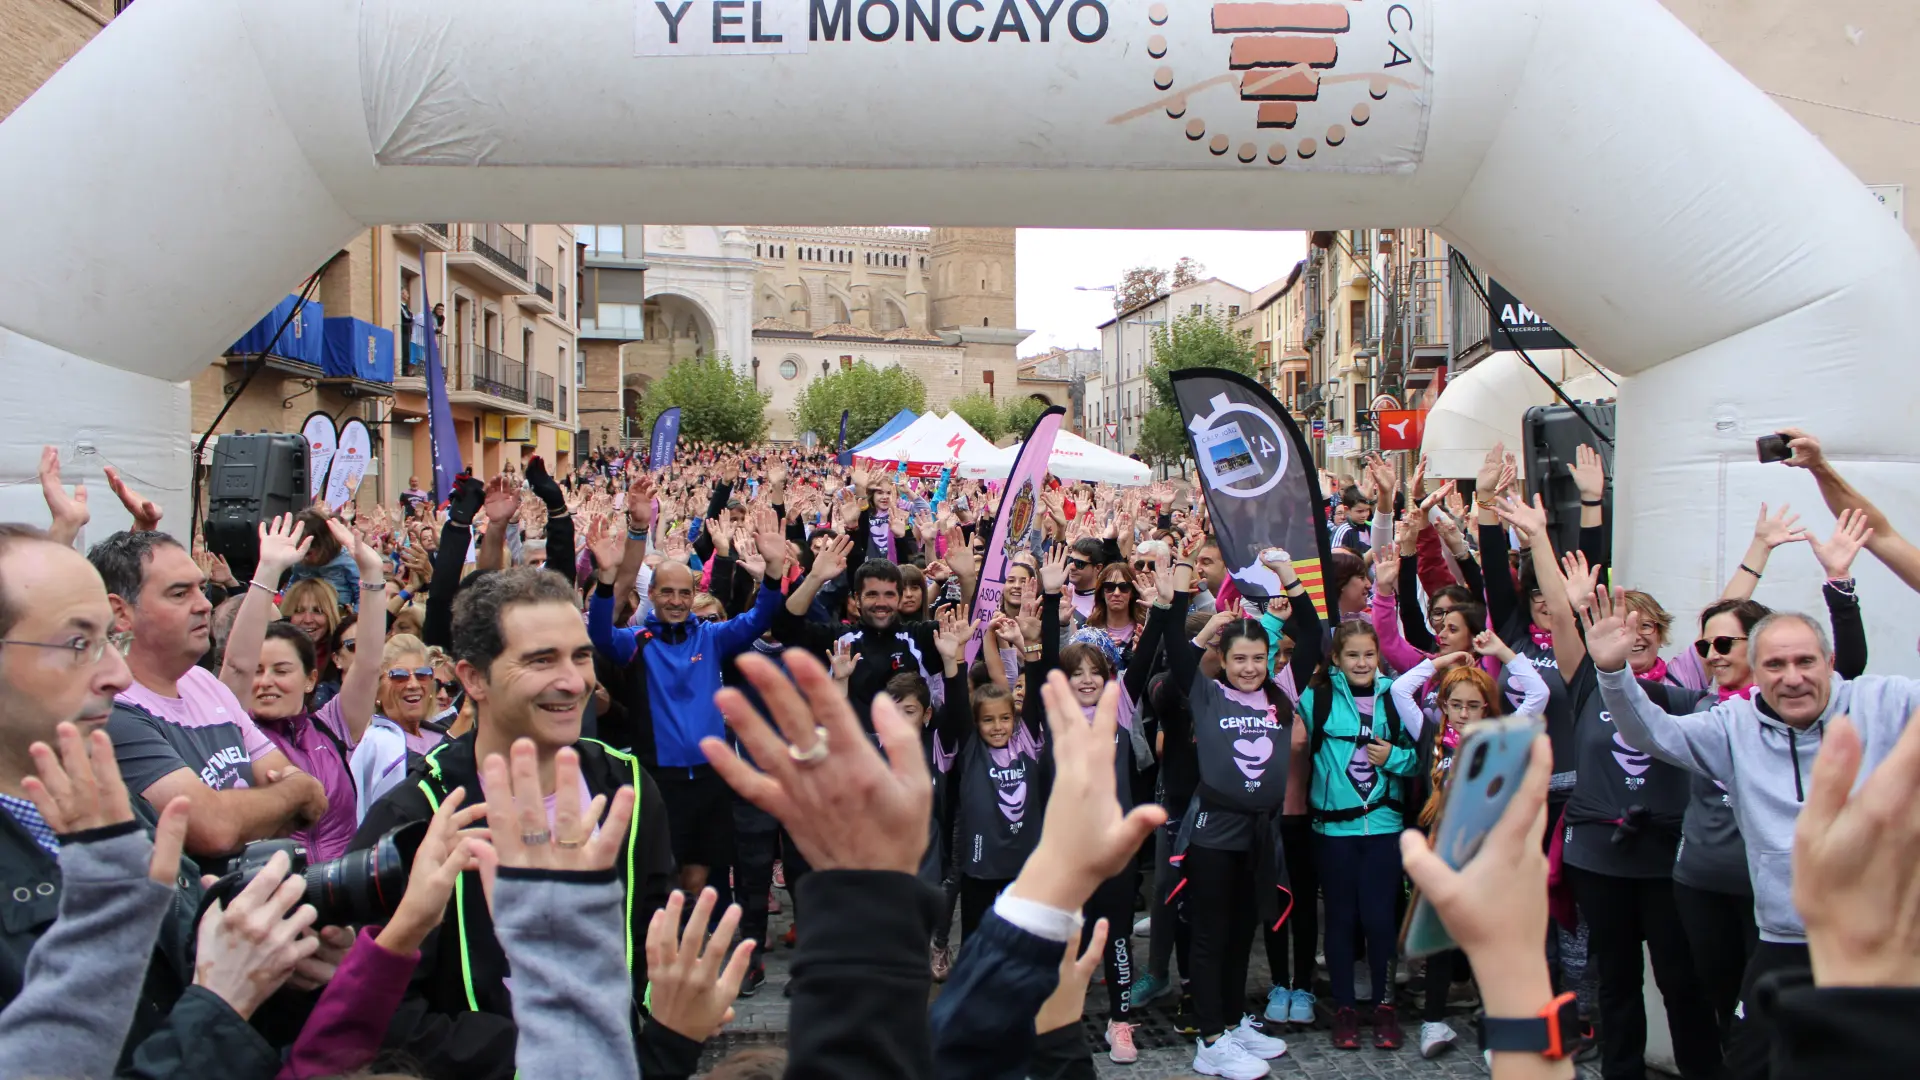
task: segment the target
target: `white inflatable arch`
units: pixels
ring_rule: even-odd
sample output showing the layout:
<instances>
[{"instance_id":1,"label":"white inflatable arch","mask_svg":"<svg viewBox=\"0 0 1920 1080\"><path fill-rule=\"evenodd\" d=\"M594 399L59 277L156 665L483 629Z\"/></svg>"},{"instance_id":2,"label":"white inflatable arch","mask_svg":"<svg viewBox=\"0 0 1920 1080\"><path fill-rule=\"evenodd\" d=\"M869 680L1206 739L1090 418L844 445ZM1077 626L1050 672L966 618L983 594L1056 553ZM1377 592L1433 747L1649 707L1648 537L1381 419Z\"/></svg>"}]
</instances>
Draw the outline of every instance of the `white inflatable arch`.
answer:
<instances>
[{"instance_id":1,"label":"white inflatable arch","mask_svg":"<svg viewBox=\"0 0 1920 1080\"><path fill-rule=\"evenodd\" d=\"M1805 476L1753 463L1753 437L1792 422L1813 428L1895 518L1920 528L1909 428L1917 411L1911 343L1920 338L1920 261L1910 241L1822 146L1652 0L1342 0L1214 3L1168 0L170 0L132 5L0 128L0 363L5 364L8 479L30 474L34 446L84 437L164 493L185 489L183 380L203 366L335 249L369 224L428 220L854 223L1300 229L1359 225L1436 227L1610 369L1622 374L1616 533L1622 579L1651 590L1685 620L1715 593L1745 542L1755 504L1788 489L1807 511L1819 505ZM1914 668L1907 593L1866 569L1876 669ZM1766 598L1813 605L1811 557L1781 558ZM8 488L9 517L38 493Z\"/></svg>"}]
</instances>

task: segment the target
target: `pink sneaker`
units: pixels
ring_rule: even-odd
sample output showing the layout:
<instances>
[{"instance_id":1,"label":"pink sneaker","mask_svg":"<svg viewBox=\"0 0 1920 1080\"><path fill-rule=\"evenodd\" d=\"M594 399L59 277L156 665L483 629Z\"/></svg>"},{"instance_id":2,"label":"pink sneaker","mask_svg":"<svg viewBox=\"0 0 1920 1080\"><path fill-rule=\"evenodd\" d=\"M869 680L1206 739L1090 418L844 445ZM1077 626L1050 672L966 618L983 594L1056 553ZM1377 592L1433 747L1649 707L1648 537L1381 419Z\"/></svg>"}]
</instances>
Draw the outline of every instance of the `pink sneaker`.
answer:
<instances>
[{"instance_id":1,"label":"pink sneaker","mask_svg":"<svg viewBox=\"0 0 1920 1080\"><path fill-rule=\"evenodd\" d=\"M1110 1049L1107 1057L1116 1064L1131 1064L1137 1061L1138 1053L1134 1041L1134 1026L1130 1023L1110 1021L1106 1030L1105 1037Z\"/></svg>"}]
</instances>

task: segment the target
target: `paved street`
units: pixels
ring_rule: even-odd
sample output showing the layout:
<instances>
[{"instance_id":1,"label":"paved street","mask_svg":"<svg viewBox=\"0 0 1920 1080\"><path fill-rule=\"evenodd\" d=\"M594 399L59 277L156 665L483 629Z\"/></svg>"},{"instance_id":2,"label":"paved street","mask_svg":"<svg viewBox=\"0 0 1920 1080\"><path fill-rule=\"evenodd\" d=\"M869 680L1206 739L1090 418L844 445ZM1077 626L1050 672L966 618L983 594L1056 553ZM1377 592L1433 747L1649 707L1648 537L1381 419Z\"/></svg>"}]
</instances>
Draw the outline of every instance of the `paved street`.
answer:
<instances>
[{"instance_id":1,"label":"paved street","mask_svg":"<svg viewBox=\"0 0 1920 1080\"><path fill-rule=\"evenodd\" d=\"M1488 1073L1479 1054L1472 1049L1471 1016L1463 1010L1450 1017L1463 1045L1432 1060L1422 1060L1417 1049L1418 1013L1416 1002L1402 991L1401 1014L1410 1045L1398 1051L1334 1051L1324 1027L1284 1035L1290 1044L1286 1056L1274 1062L1274 1075L1343 1078L1486 1077ZM1098 1050L1096 1061L1100 1077L1152 1080L1191 1076L1192 1043L1175 1033L1171 1021L1173 999L1165 998L1149 1007L1137 1022L1136 1039L1141 1059L1132 1066L1113 1065L1105 1058L1103 1038L1107 1011L1104 989L1097 984L1090 988L1085 1026L1089 1047ZM708 1065L737 1049L751 1046L783 1045L788 1028L787 1001L781 993L789 978L792 950L776 944L767 956L768 982L754 997L738 1003L736 1022L709 1050ZM1268 976L1264 951L1256 947L1251 980L1257 986ZM773 936L783 934L791 922L784 914L772 917ZM1598 1078L1598 1070L1582 1067L1582 1078Z\"/></svg>"}]
</instances>

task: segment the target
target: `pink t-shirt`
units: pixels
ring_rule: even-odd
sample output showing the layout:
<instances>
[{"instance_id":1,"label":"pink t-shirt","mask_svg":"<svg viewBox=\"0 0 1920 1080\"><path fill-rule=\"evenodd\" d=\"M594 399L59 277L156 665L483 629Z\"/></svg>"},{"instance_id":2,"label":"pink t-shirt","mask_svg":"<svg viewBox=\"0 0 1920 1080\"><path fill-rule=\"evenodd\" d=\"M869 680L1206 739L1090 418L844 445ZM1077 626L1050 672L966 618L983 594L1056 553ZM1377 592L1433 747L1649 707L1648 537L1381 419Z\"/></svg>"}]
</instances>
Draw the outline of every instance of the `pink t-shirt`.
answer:
<instances>
[{"instance_id":1,"label":"pink t-shirt","mask_svg":"<svg viewBox=\"0 0 1920 1080\"><path fill-rule=\"evenodd\" d=\"M259 730L238 698L212 673L195 666L178 680L176 697L164 696L137 682L116 698L117 703L138 709L160 723L147 737L126 727L129 718L117 715L109 726L129 789L138 792L183 764L197 773L210 789L225 790L252 786L252 764L277 751L276 745ZM178 756L169 761L161 740Z\"/></svg>"}]
</instances>

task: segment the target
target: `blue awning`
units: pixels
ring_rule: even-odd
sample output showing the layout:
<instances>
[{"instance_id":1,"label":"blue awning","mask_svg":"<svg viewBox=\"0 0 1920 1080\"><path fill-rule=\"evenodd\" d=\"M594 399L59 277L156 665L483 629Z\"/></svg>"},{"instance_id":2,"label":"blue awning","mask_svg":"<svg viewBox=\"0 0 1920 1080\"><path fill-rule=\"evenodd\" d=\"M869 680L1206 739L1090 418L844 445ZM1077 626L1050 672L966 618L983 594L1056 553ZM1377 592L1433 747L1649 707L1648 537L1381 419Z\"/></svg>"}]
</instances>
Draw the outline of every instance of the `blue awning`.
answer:
<instances>
[{"instance_id":1,"label":"blue awning","mask_svg":"<svg viewBox=\"0 0 1920 1080\"><path fill-rule=\"evenodd\" d=\"M849 454L861 452L893 436L914 423L920 417L911 410L903 409L866 440L855 446L848 449Z\"/></svg>"},{"instance_id":2,"label":"blue awning","mask_svg":"<svg viewBox=\"0 0 1920 1080\"><path fill-rule=\"evenodd\" d=\"M395 371L394 331L352 318L326 318L324 322L325 328L324 373L331 378L353 378L376 383L392 383Z\"/></svg>"},{"instance_id":3,"label":"blue awning","mask_svg":"<svg viewBox=\"0 0 1920 1080\"><path fill-rule=\"evenodd\" d=\"M268 349L269 344L273 343L271 354L319 368L324 366L325 352L323 329L324 316L323 305L316 301L310 301L301 309L299 317L288 324L275 344L274 335L298 302L297 295L289 295L241 337L228 351L230 355L256 355Z\"/></svg>"}]
</instances>

